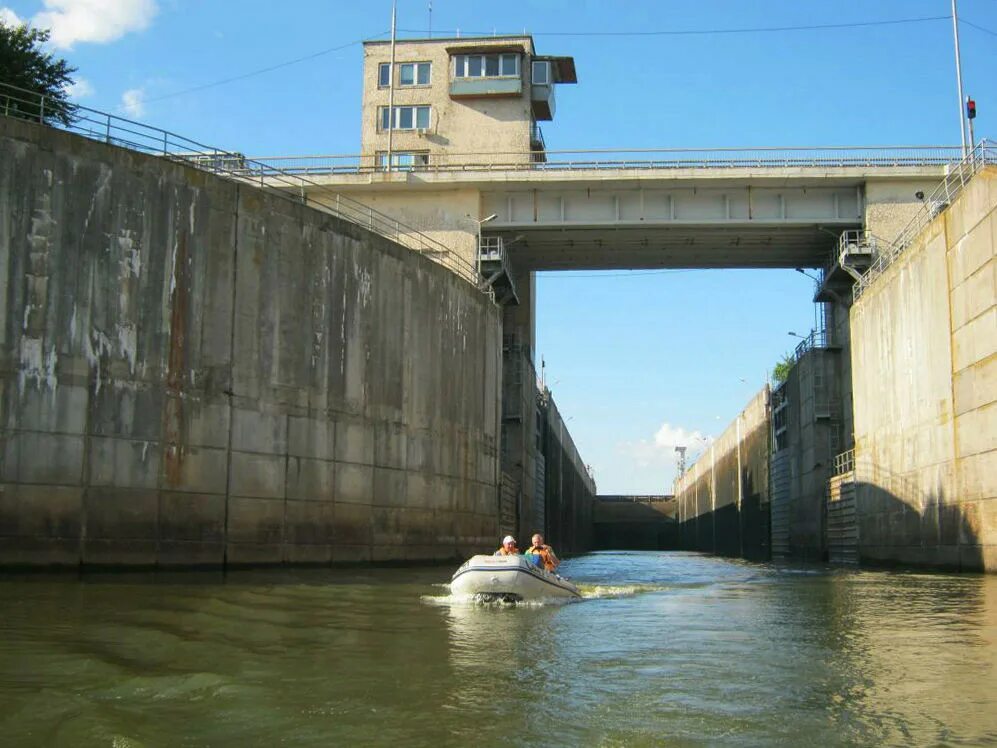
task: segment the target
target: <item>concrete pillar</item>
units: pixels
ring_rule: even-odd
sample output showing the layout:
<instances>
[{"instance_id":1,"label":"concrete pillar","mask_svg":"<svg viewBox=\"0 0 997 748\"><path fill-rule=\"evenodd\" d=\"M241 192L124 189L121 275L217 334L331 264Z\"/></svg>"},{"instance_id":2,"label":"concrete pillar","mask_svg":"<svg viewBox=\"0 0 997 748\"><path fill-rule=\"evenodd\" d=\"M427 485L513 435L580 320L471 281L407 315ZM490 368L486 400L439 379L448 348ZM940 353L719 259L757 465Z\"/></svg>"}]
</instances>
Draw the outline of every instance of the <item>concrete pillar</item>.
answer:
<instances>
[{"instance_id":1,"label":"concrete pillar","mask_svg":"<svg viewBox=\"0 0 997 748\"><path fill-rule=\"evenodd\" d=\"M530 272L516 278L520 304L503 308L503 374L505 381L503 388L503 441L502 468L515 482L518 494L517 509L517 539L523 542L533 530L530 524L534 505L536 458L536 377L533 359L535 344L535 274Z\"/></svg>"}]
</instances>

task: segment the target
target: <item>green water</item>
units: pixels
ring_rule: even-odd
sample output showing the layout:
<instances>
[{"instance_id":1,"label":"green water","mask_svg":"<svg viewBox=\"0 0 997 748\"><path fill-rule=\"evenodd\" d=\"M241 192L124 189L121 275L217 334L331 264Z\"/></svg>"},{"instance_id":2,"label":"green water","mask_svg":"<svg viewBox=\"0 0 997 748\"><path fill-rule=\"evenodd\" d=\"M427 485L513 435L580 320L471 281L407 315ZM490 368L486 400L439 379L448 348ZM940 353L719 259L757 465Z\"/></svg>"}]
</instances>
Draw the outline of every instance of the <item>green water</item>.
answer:
<instances>
[{"instance_id":1,"label":"green water","mask_svg":"<svg viewBox=\"0 0 997 748\"><path fill-rule=\"evenodd\" d=\"M455 604L447 598L448 569L325 570L73 578L0 578L0 746L522 745L916 745L997 743L997 578L753 565L688 554L601 553L570 560L561 569L583 587L587 599L571 604L486 608Z\"/></svg>"}]
</instances>

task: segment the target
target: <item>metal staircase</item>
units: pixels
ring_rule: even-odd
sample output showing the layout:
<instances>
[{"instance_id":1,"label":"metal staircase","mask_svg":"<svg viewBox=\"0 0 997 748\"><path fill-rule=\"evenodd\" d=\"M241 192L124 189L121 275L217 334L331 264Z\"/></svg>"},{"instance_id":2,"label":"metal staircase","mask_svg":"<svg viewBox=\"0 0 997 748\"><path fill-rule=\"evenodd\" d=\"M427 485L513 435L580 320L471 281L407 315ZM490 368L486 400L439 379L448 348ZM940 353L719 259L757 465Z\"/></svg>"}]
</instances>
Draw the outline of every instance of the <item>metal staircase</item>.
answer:
<instances>
[{"instance_id":1,"label":"metal staircase","mask_svg":"<svg viewBox=\"0 0 997 748\"><path fill-rule=\"evenodd\" d=\"M838 247L828 266L823 269L814 301L823 302L850 303L852 296L852 287L860 281L888 244L869 231L862 229L844 231L839 238Z\"/></svg>"}]
</instances>

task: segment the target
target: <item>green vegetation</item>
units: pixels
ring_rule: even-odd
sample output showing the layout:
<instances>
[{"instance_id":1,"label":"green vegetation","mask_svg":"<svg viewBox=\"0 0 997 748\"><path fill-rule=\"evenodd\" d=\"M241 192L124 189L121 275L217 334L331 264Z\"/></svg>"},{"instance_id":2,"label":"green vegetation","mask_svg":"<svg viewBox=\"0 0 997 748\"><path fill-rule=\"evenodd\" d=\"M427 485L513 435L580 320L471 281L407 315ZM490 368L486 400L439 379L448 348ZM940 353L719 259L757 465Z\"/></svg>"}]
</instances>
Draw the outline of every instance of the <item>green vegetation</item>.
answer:
<instances>
[{"instance_id":1,"label":"green vegetation","mask_svg":"<svg viewBox=\"0 0 997 748\"><path fill-rule=\"evenodd\" d=\"M71 124L73 120L73 107L68 100L68 88L73 82L72 75L76 70L63 59L54 57L51 53L45 51L42 46L50 38L47 30L33 28L26 25L10 26L0 22L0 85L0 109L4 114L53 123ZM20 90L12 90L6 86L13 86Z\"/></svg>"},{"instance_id":2,"label":"green vegetation","mask_svg":"<svg viewBox=\"0 0 997 748\"><path fill-rule=\"evenodd\" d=\"M772 375L774 382L778 385L783 384L787 379L790 371L795 363L795 359L791 353L786 353L780 361L774 367Z\"/></svg>"}]
</instances>

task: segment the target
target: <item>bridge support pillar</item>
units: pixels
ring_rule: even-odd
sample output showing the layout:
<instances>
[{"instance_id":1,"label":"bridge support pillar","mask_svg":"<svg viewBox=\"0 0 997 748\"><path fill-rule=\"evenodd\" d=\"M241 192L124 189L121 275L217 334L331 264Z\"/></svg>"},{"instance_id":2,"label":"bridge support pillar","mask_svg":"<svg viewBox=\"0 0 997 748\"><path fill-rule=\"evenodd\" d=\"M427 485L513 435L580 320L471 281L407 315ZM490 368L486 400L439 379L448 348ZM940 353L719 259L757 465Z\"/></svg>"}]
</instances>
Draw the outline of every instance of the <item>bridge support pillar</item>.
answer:
<instances>
[{"instance_id":1,"label":"bridge support pillar","mask_svg":"<svg viewBox=\"0 0 997 748\"><path fill-rule=\"evenodd\" d=\"M503 307L502 471L515 483L517 496L517 538L521 544L527 541L530 535L541 528L536 528L537 476L538 449L537 444L537 372L534 360L535 338L535 273L526 271L515 278L519 293L520 304Z\"/></svg>"}]
</instances>

